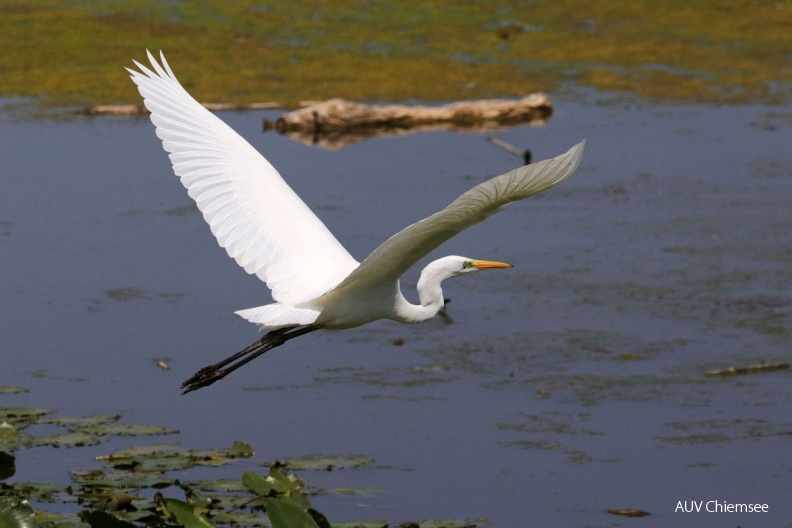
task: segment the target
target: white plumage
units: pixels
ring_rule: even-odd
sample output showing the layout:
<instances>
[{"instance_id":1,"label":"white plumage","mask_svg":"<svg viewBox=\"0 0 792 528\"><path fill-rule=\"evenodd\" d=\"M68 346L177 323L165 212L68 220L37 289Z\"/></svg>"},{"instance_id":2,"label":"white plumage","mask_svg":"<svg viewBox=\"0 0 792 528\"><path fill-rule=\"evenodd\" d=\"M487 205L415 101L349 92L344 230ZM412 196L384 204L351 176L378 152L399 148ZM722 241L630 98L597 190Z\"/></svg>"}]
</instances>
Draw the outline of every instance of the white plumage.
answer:
<instances>
[{"instance_id":1,"label":"white plumage","mask_svg":"<svg viewBox=\"0 0 792 528\"><path fill-rule=\"evenodd\" d=\"M139 71L128 69L140 92L176 174L204 216L219 244L249 273L255 274L270 287L275 303L235 312L244 318L274 332L240 352L256 356L294 336L320 328L349 328L384 317L412 324L434 317L444 304L440 283L447 278L482 269L509 267L509 265L454 256L431 262L423 271L417 287L421 305L409 304L401 293L398 278L416 262L446 240L513 203L554 186L569 177L579 165L585 142L580 143L561 156L522 167L491 179L469 190L441 211L406 228L384 242L359 264L277 173L273 166L238 134L189 95L177 80L162 53L159 62L148 52L151 69L135 61ZM240 365L219 371L228 361L203 369L184 385L190 390L210 384ZM290 329L309 326L297 332Z\"/></svg>"}]
</instances>

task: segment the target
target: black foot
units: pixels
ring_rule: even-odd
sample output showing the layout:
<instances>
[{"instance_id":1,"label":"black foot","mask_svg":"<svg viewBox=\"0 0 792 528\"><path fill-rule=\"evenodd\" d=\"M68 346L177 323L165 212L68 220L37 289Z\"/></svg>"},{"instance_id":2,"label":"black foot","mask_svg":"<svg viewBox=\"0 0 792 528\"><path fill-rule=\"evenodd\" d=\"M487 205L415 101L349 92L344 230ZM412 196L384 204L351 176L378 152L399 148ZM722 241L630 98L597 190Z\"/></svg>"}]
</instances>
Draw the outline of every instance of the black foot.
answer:
<instances>
[{"instance_id":1,"label":"black foot","mask_svg":"<svg viewBox=\"0 0 792 528\"><path fill-rule=\"evenodd\" d=\"M271 331L261 338L239 352L220 362L200 369L191 377L182 383L183 394L208 386L223 378L238 368L249 362L268 351L282 344L286 341L297 336L319 329L319 326L309 325L301 327L284 328Z\"/></svg>"},{"instance_id":2,"label":"black foot","mask_svg":"<svg viewBox=\"0 0 792 528\"><path fill-rule=\"evenodd\" d=\"M220 369L217 365L210 365L199 370L190 378L183 382L180 388L185 390L181 393L183 394L208 386L221 379L230 372Z\"/></svg>"}]
</instances>

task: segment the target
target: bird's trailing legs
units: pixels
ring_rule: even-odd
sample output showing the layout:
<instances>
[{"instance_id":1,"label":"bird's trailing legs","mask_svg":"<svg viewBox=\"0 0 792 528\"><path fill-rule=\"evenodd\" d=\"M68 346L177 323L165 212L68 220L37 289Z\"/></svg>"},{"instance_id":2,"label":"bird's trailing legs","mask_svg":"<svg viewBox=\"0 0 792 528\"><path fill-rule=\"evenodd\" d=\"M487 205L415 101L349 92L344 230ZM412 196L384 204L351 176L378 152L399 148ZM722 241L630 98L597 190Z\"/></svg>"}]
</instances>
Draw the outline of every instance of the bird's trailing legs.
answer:
<instances>
[{"instance_id":1,"label":"bird's trailing legs","mask_svg":"<svg viewBox=\"0 0 792 528\"><path fill-rule=\"evenodd\" d=\"M202 368L181 385L184 394L212 384L261 355L295 337L320 329L320 325L305 325L307 326L290 327L273 330L235 354L217 363Z\"/></svg>"}]
</instances>

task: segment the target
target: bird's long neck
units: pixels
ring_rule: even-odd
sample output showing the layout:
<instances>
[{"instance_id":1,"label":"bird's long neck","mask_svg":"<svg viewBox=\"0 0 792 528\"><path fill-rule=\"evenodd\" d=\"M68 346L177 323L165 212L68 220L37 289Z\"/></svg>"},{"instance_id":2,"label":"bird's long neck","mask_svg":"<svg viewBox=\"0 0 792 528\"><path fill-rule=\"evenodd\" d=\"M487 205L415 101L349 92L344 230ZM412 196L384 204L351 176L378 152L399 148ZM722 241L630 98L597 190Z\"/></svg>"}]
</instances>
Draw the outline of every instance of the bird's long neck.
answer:
<instances>
[{"instance_id":1,"label":"bird's long neck","mask_svg":"<svg viewBox=\"0 0 792 528\"><path fill-rule=\"evenodd\" d=\"M433 318L444 306L444 300L441 285L441 281L448 277L439 274L433 271L429 265L422 272L417 285L417 289L420 301L420 305L411 304L399 294L400 299L397 308L397 314L399 322L410 323L418 323L426 321Z\"/></svg>"}]
</instances>

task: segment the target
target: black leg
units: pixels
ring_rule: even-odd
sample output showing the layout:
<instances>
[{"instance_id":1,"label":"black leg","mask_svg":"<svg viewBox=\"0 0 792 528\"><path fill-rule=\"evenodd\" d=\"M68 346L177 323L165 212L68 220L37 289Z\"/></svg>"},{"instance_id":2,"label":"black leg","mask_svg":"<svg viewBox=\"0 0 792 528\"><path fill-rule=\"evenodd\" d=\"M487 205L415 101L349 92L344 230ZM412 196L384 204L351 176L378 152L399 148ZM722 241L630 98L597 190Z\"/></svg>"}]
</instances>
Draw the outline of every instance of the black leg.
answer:
<instances>
[{"instance_id":1,"label":"black leg","mask_svg":"<svg viewBox=\"0 0 792 528\"><path fill-rule=\"evenodd\" d=\"M184 394L212 384L228 375L235 370L270 350L284 343L288 340L321 328L320 326L308 325L307 326L277 329L269 332L260 339L254 342L235 354L224 360L200 369L190 378L181 385Z\"/></svg>"}]
</instances>

